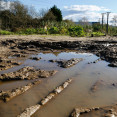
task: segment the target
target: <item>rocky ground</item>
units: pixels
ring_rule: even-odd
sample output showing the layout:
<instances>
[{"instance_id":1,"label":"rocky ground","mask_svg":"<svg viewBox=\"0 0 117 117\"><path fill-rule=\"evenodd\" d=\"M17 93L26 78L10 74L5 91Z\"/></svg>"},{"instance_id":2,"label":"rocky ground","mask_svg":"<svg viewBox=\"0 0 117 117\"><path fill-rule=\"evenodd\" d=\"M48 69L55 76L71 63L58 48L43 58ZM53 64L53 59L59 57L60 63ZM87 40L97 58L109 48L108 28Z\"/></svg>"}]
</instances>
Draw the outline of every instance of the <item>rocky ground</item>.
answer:
<instances>
[{"instance_id":1,"label":"rocky ground","mask_svg":"<svg viewBox=\"0 0 117 117\"><path fill-rule=\"evenodd\" d=\"M53 52L58 50L63 51L73 50L77 52L89 52L95 54L101 58L103 60L110 62L109 66L112 67L117 67L117 38L115 37L100 37L94 38L96 37L88 38L75 38L64 36L49 36L43 35L45 36L30 35L32 36L0 36L0 71L8 69L19 65L23 63L18 61L20 60L24 60L30 56L28 55L35 53L45 51L49 51ZM16 72L13 72L5 74L1 74L0 76L0 80L15 80L28 79L45 78L53 75L57 72L56 71L36 70L34 68L26 67L27 68L23 68ZM61 66L65 68L68 67L70 67L81 61L83 59L70 59L72 60L64 61L56 61L50 60L50 62L57 62ZM112 113L114 112L115 114L117 111L117 105L113 105L115 106L104 107L103 109L107 109L108 107L108 115L106 115L104 116L113 117L117 115ZM98 86L104 83L102 82L104 81L98 81L91 87L91 91L94 92L96 91ZM29 58L31 59L35 60L39 60L42 58ZM100 59L97 60L92 63L95 63L99 61ZM80 111L78 109L78 115L80 115ZM102 109L98 109L98 111L102 111ZM114 87L117 84L113 84ZM112 109L114 111L109 111ZM32 74L35 72L35 75ZM15 60L12 58L16 58ZM94 110L89 109L92 111ZM81 112L82 113L86 111Z\"/></svg>"}]
</instances>

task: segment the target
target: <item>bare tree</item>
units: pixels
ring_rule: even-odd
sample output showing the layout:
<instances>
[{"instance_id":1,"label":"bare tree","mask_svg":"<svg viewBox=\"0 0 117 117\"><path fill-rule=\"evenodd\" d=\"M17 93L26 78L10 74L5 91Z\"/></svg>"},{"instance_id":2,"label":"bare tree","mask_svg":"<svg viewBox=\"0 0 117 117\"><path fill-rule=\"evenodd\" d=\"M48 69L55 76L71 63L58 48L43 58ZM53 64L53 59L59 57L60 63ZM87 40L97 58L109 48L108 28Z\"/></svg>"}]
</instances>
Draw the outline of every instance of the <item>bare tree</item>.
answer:
<instances>
[{"instance_id":1,"label":"bare tree","mask_svg":"<svg viewBox=\"0 0 117 117\"><path fill-rule=\"evenodd\" d=\"M47 15L48 10L46 9L41 9L39 12L40 19L41 17L42 19L45 15L46 13Z\"/></svg>"},{"instance_id":2,"label":"bare tree","mask_svg":"<svg viewBox=\"0 0 117 117\"><path fill-rule=\"evenodd\" d=\"M89 25L89 22L87 18L85 17L84 17L79 20L79 24L84 25Z\"/></svg>"},{"instance_id":3,"label":"bare tree","mask_svg":"<svg viewBox=\"0 0 117 117\"><path fill-rule=\"evenodd\" d=\"M40 18L40 14L37 12L34 6L30 6L28 9L28 12L31 17L32 15L32 18Z\"/></svg>"},{"instance_id":4,"label":"bare tree","mask_svg":"<svg viewBox=\"0 0 117 117\"><path fill-rule=\"evenodd\" d=\"M117 26L117 15L115 15L112 19L112 21L110 22L112 22L114 26Z\"/></svg>"}]
</instances>

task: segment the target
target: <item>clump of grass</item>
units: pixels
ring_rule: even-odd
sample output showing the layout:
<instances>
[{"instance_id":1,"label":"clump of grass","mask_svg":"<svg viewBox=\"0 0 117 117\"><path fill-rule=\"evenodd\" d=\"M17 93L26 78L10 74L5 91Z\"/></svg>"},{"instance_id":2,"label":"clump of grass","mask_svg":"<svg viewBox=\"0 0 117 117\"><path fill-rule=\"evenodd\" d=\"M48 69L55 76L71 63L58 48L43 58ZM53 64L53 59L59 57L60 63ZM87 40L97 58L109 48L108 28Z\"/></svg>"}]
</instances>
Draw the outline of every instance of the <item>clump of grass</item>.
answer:
<instances>
[{"instance_id":1,"label":"clump of grass","mask_svg":"<svg viewBox=\"0 0 117 117\"><path fill-rule=\"evenodd\" d=\"M70 36L75 37L81 37L85 36L85 34L83 30L83 27L79 26L75 26L71 27L68 29L69 33Z\"/></svg>"},{"instance_id":2,"label":"clump of grass","mask_svg":"<svg viewBox=\"0 0 117 117\"><path fill-rule=\"evenodd\" d=\"M9 31L4 30L0 30L0 35L12 35L14 33Z\"/></svg>"},{"instance_id":3,"label":"clump of grass","mask_svg":"<svg viewBox=\"0 0 117 117\"><path fill-rule=\"evenodd\" d=\"M101 32L94 32L90 34L92 35L90 36L96 37L105 36L105 34Z\"/></svg>"}]
</instances>

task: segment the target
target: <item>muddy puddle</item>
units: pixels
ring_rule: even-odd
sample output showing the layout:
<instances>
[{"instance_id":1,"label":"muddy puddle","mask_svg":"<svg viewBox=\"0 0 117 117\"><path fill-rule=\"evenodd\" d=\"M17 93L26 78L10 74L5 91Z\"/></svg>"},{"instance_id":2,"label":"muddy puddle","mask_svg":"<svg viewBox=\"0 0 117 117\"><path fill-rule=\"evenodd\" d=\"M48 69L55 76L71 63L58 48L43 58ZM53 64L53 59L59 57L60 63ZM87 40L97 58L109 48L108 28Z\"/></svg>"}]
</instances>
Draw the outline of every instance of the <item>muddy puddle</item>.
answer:
<instances>
[{"instance_id":1,"label":"muddy puddle","mask_svg":"<svg viewBox=\"0 0 117 117\"><path fill-rule=\"evenodd\" d=\"M42 83L32 88L28 91L21 95L6 103L1 103L0 106L0 117L15 117L19 114L23 112L25 108L36 104L40 102L45 96L62 83L69 78L73 78L73 81L70 86L52 100L32 116L35 117L68 117L73 109L76 107L79 108L85 108L105 106L111 105L116 103L117 101L117 86L112 84L117 82L117 68L113 68L109 67L107 62L101 60L96 63L92 62L100 58L92 54L88 53L65 52L60 52L62 53L41 53L33 55L30 56L33 57L41 57L41 59L37 61L29 58L30 59L25 60L23 64L19 66L15 67L12 68L5 71L1 71L0 74L5 73L16 71L24 67L25 66L29 66L33 67L37 69L52 70L58 70L57 74L48 78L44 79L41 79ZM49 62L49 60L59 60L64 59L68 60L72 58L83 58L83 61L82 61L75 65L69 68L62 68L55 62ZM6 90L18 87L18 86L22 86L31 81L29 81L23 80L25 81L16 81L4 82L0 82L0 90ZM91 91L91 87L98 81L101 81L94 92ZM94 114L93 113L89 113L88 117L96 117L96 115L101 115L98 112ZM81 115L81 117L86 117L82 115Z\"/></svg>"}]
</instances>

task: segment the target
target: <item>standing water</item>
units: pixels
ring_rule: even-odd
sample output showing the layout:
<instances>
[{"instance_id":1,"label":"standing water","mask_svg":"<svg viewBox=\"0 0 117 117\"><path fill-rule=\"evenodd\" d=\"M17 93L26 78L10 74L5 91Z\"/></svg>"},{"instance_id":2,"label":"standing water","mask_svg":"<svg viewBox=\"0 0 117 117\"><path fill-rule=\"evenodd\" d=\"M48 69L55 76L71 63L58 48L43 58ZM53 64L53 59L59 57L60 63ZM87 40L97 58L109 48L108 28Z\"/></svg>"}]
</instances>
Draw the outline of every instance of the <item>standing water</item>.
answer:
<instances>
[{"instance_id":1,"label":"standing water","mask_svg":"<svg viewBox=\"0 0 117 117\"><path fill-rule=\"evenodd\" d=\"M21 65L20 66L9 69L10 70L1 71L0 74L5 73L16 71L19 69L23 68L25 66L31 66L37 69L52 70L58 70L57 74L51 77L46 79L42 79L42 83L36 86L23 94L19 96L18 96L9 102L0 104L0 117L15 117L22 112L25 108L29 107L38 103L52 91L58 86L63 83L67 79L72 77L73 81L62 93L58 95L52 100L47 104L41 108L38 112L34 114L34 117L68 117L72 110L76 107L80 107L84 108L91 107L95 107L111 105L117 102L117 88L112 86L113 83L117 83L117 79L116 77L117 75L116 68L112 68L108 67L108 63L104 61L99 61L96 63L90 63L92 62L98 59L98 57L92 54L88 53L64 52L60 52L62 53L40 53L37 55L32 55L32 57L42 57L42 59L38 61L28 59ZM72 58L83 58L83 61L82 61L75 65L69 68L63 68L59 67L57 63L53 63L48 61L51 60L68 60ZM12 82L0 82L0 90L6 90L22 86L28 82L30 81L14 81ZM91 88L97 81L101 81L100 80L104 82L99 86L95 92L91 92Z\"/></svg>"}]
</instances>

